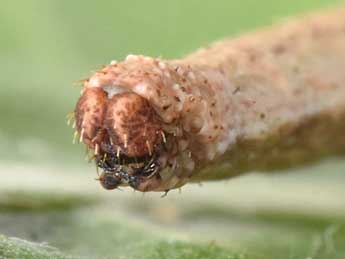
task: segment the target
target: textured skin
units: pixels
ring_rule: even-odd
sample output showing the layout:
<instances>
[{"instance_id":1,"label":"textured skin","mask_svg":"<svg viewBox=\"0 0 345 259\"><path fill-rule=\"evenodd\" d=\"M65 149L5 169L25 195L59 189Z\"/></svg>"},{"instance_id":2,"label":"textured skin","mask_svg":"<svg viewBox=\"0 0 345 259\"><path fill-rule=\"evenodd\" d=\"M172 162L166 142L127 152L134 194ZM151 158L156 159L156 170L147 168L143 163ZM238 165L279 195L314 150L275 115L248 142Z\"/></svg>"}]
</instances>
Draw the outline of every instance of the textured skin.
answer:
<instances>
[{"instance_id":1,"label":"textured skin","mask_svg":"<svg viewBox=\"0 0 345 259\"><path fill-rule=\"evenodd\" d=\"M83 140L90 148L94 148L96 143L99 143L102 137L103 133L103 122L105 113L106 103L105 101L107 97L106 93L102 89L96 88L89 88L84 90L82 95L78 101L77 105L78 109L75 110L76 127Z\"/></svg>"},{"instance_id":2,"label":"textured skin","mask_svg":"<svg viewBox=\"0 0 345 259\"><path fill-rule=\"evenodd\" d=\"M125 155L133 157L139 157L144 156L152 152L156 152L159 145L162 141L160 131L161 131L160 122L154 111L146 99L143 98L136 94L127 92L115 95L108 101L106 115L103 124L113 143L117 143L117 144Z\"/></svg>"},{"instance_id":3,"label":"textured skin","mask_svg":"<svg viewBox=\"0 0 345 259\"><path fill-rule=\"evenodd\" d=\"M105 92L110 96L110 89L115 93L126 91L133 92L145 98L154 111L143 124L150 129L149 141L152 146L160 146L164 141L156 133L161 130L167 139L165 152L158 148L154 151L160 158L160 167L155 177L142 179L136 189L144 191L163 191L179 187L190 181L194 181L224 178L252 170L265 170L299 164L322 156L345 151L345 9L339 9L294 20L282 25L234 39L225 40L197 52L183 59L170 61L141 56L130 55L123 62L106 66L85 82L84 91L76 107L77 129L81 134L83 120L90 121L85 130L84 142L93 149L90 139L106 128L111 136L117 135L116 144L123 146L125 132L138 141L139 151L134 148L127 154L134 155L148 154L139 133L134 129L132 134L129 124L118 131L112 131L110 126L118 120L114 115L116 102L108 101L106 116L101 126L95 116L103 119L104 114L96 109ZM143 117L137 115L129 109L123 113L133 115L132 125L143 122ZM127 102L137 102L133 96ZM149 121L153 121L152 127Z\"/></svg>"}]
</instances>

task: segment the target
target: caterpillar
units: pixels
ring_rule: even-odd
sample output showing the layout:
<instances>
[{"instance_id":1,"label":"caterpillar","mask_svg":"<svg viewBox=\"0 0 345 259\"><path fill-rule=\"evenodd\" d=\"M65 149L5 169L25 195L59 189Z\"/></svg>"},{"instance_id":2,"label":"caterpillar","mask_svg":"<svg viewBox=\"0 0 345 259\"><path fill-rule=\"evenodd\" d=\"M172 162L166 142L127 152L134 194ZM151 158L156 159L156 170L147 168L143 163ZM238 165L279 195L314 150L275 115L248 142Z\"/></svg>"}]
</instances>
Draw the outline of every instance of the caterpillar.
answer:
<instances>
[{"instance_id":1,"label":"caterpillar","mask_svg":"<svg viewBox=\"0 0 345 259\"><path fill-rule=\"evenodd\" d=\"M74 112L76 130L82 142L94 152L94 158L98 167L104 170L100 177L101 185L107 189L114 189L120 186L129 186L140 191L166 191L183 186L189 182L223 179L255 170L264 171L298 165L332 154L336 154L345 151L345 9L341 8L304 16L235 38L222 40L180 59L167 60L139 55L129 55L121 62L112 61L86 80Z\"/></svg>"}]
</instances>

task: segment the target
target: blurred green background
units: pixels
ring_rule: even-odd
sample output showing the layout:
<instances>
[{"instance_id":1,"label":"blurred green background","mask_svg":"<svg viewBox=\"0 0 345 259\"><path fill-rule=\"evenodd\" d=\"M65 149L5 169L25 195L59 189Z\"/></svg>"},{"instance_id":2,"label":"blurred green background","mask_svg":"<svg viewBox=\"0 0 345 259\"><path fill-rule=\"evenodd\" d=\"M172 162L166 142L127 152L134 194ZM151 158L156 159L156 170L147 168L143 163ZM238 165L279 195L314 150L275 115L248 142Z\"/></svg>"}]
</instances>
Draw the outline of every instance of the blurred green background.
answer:
<instances>
[{"instance_id":1,"label":"blurred green background","mask_svg":"<svg viewBox=\"0 0 345 259\"><path fill-rule=\"evenodd\" d=\"M89 76L91 72L114 59L120 60L130 53L177 58L213 41L280 21L286 17L312 10L337 5L345 2L333 0L267 1L247 0L238 1L222 0L128 1L0 0L0 216L0 258L72 258L77 257L106 258L282 258L345 258L345 199L344 180L345 161L341 159L329 159L307 168L297 169L285 174L267 175L252 174L229 181L185 186L180 193L174 190L163 200L158 193L142 195L129 190L106 192L94 180L96 174L94 165L84 162L84 151L82 145L72 145L73 130L66 125L66 114L72 111L81 89L77 82Z\"/></svg>"}]
</instances>

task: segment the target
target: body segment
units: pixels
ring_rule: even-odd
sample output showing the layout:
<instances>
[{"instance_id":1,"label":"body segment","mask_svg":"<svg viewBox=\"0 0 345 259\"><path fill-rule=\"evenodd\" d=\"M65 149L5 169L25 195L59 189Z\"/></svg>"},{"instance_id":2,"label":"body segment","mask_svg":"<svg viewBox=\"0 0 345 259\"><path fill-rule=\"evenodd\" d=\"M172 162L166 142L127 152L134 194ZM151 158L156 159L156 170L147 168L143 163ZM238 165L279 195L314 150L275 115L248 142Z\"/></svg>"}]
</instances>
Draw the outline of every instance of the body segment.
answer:
<instances>
[{"instance_id":1,"label":"body segment","mask_svg":"<svg viewBox=\"0 0 345 259\"><path fill-rule=\"evenodd\" d=\"M129 55L123 62L110 64L86 80L82 95L75 109L77 129L87 147L95 150L95 157L100 167L113 176L120 185L129 185L141 191L164 191L181 186L190 181L220 179L254 170L267 170L313 160L322 156L342 152L345 148L345 9L340 9L293 20L285 24L237 38L222 41L179 60L164 60L141 56Z\"/></svg>"}]
</instances>

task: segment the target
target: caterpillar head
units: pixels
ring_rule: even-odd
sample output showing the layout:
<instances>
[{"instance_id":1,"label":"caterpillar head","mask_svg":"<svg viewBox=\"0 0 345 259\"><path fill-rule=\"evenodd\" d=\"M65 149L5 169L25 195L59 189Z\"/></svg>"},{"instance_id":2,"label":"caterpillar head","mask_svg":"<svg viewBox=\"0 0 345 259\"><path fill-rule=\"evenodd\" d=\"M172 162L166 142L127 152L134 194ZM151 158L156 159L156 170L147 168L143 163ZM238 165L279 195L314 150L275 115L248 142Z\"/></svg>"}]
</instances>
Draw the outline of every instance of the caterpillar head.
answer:
<instances>
[{"instance_id":1,"label":"caterpillar head","mask_svg":"<svg viewBox=\"0 0 345 259\"><path fill-rule=\"evenodd\" d=\"M85 88L76 106L75 111L76 127L81 139L89 148L94 150L94 157L98 167L102 168L105 172L100 176L100 181L103 187L107 189L113 189L122 185L128 185L136 189L144 191L149 190L161 180L159 172L165 165L166 159L164 159L166 140L161 121L147 100L137 94L130 92L125 92L116 94L109 97L106 91L101 88Z\"/></svg>"}]
</instances>

